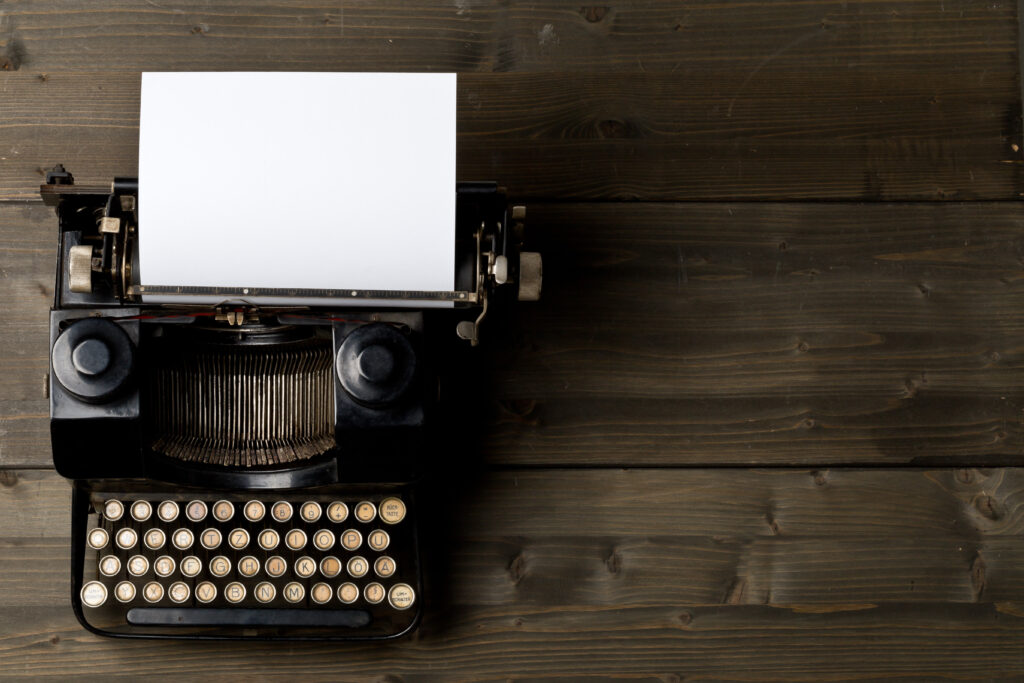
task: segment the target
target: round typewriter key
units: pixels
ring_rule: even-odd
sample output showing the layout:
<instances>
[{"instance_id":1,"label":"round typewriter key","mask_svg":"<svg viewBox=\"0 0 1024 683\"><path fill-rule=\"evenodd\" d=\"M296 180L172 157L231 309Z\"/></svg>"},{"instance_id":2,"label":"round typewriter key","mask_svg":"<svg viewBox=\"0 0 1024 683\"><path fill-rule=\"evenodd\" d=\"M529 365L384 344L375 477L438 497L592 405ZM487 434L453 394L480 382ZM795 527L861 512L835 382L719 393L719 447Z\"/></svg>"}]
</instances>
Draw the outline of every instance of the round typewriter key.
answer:
<instances>
[{"instance_id":1,"label":"round typewriter key","mask_svg":"<svg viewBox=\"0 0 1024 683\"><path fill-rule=\"evenodd\" d=\"M310 596L312 600L318 604L325 604L331 600L333 592L330 586L325 583L321 582L315 584L310 591Z\"/></svg>"},{"instance_id":2,"label":"round typewriter key","mask_svg":"<svg viewBox=\"0 0 1024 683\"><path fill-rule=\"evenodd\" d=\"M342 566L340 561L335 556L327 556L322 559L320 563L320 571L323 576L327 578L335 578L341 571Z\"/></svg>"},{"instance_id":3,"label":"round typewriter key","mask_svg":"<svg viewBox=\"0 0 1024 683\"><path fill-rule=\"evenodd\" d=\"M179 604L183 603L188 600L190 593L189 587L186 583L179 581L172 583L168 590L168 596L172 602Z\"/></svg>"},{"instance_id":4,"label":"round typewriter key","mask_svg":"<svg viewBox=\"0 0 1024 683\"><path fill-rule=\"evenodd\" d=\"M173 574L175 567L175 562L173 558L167 555L163 555L155 559L153 563L154 572L160 577L165 578ZM184 568L184 559L183 561L183 570Z\"/></svg>"},{"instance_id":5,"label":"round typewriter key","mask_svg":"<svg viewBox=\"0 0 1024 683\"><path fill-rule=\"evenodd\" d=\"M398 610L402 610L406 609L412 605L415 599L415 592L408 584L402 583L393 585L388 594L388 599L391 606Z\"/></svg>"},{"instance_id":6,"label":"round typewriter key","mask_svg":"<svg viewBox=\"0 0 1024 683\"><path fill-rule=\"evenodd\" d=\"M208 510L206 503L199 500L193 500L187 504L185 514L188 519L193 522L200 522L206 517Z\"/></svg>"},{"instance_id":7,"label":"round typewriter key","mask_svg":"<svg viewBox=\"0 0 1024 683\"><path fill-rule=\"evenodd\" d=\"M138 538L137 532L133 529L129 528L125 528L118 531L115 537L116 545L120 548L127 550L133 548L137 544Z\"/></svg>"},{"instance_id":8,"label":"round typewriter key","mask_svg":"<svg viewBox=\"0 0 1024 683\"><path fill-rule=\"evenodd\" d=\"M302 601L305 596L305 589L303 585L297 582L290 582L283 588L283 597L290 603L297 603Z\"/></svg>"},{"instance_id":9,"label":"round typewriter key","mask_svg":"<svg viewBox=\"0 0 1024 683\"><path fill-rule=\"evenodd\" d=\"M180 528L172 534L172 542L174 546L180 550L187 550L193 545L194 539L193 533L188 528Z\"/></svg>"},{"instance_id":10,"label":"round typewriter key","mask_svg":"<svg viewBox=\"0 0 1024 683\"><path fill-rule=\"evenodd\" d=\"M322 511L320 506L317 502L307 501L300 508L300 516L304 521L312 523L317 521L321 518Z\"/></svg>"},{"instance_id":11,"label":"round typewriter key","mask_svg":"<svg viewBox=\"0 0 1024 683\"><path fill-rule=\"evenodd\" d=\"M310 557L304 556L295 561L294 570L297 575L302 578L307 578L313 575L317 568L316 562Z\"/></svg>"},{"instance_id":12,"label":"round typewriter key","mask_svg":"<svg viewBox=\"0 0 1024 683\"><path fill-rule=\"evenodd\" d=\"M380 583L375 582L367 584L364 589L364 597L369 604L379 604L385 598L385 589Z\"/></svg>"},{"instance_id":13,"label":"round typewriter key","mask_svg":"<svg viewBox=\"0 0 1024 683\"><path fill-rule=\"evenodd\" d=\"M386 549L390 542L389 535L384 530L377 529L370 532L367 538L367 542L371 549L378 551L382 551Z\"/></svg>"},{"instance_id":14,"label":"round typewriter key","mask_svg":"<svg viewBox=\"0 0 1024 683\"><path fill-rule=\"evenodd\" d=\"M379 515L383 522L390 524L396 524L400 522L405 518L406 512L406 507L403 501L395 497L390 497L381 502L379 509Z\"/></svg>"},{"instance_id":15,"label":"round typewriter key","mask_svg":"<svg viewBox=\"0 0 1024 683\"><path fill-rule=\"evenodd\" d=\"M135 555L127 560L127 569L129 574L136 577L142 576L148 572L149 568L149 562L147 558L141 555Z\"/></svg>"},{"instance_id":16,"label":"round typewriter key","mask_svg":"<svg viewBox=\"0 0 1024 683\"><path fill-rule=\"evenodd\" d=\"M148 501L142 500L138 500L133 503L131 507L131 517L137 521L143 522L148 520L152 514L152 506Z\"/></svg>"},{"instance_id":17,"label":"round typewriter key","mask_svg":"<svg viewBox=\"0 0 1024 683\"><path fill-rule=\"evenodd\" d=\"M356 505L354 514L357 520L364 523L372 521L376 515L376 509L372 503L364 500Z\"/></svg>"},{"instance_id":18,"label":"round typewriter key","mask_svg":"<svg viewBox=\"0 0 1024 683\"><path fill-rule=\"evenodd\" d=\"M227 600L232 603L239 603L245 598L246 590L242 583L236 582L231 582L224 588L224 595Z\"/></svg>"},{"instance_id":19,"label":"round typewriter key","mask_svg":"<svg viewBox=\"0 0 1024 683\"><path fill-rule=\"evenodd\" d=\"M273 529L265 529L258 535L258 542L261 548L265 550L273 550L279 545L280 537L277 531Z\"/></svg>"},{"instance_id":20,"label":"round typewriter key","mask_svg":"<svg viewBox=\"0 0 1024 683\"><path fill-rule=\"evenodd\" d=\"M348 516L349 512L348 507L345 503L338 501L334 501L329 504L327 508L327 516L332 522L339 523L344 521Z\"/></svg>"},{"instance_id":21,"label":"round typewriter key","mask_svg":"<svg viewBox=\"0 0 1024 683\"><path fill-rule=\"evenodd\" d=\"M237 550L243 549L248 545L250 538L248 532L244 529L240 528L236 528L229 533L228 542L231 547Z\"/></svg>"},{"instance_id":22,"label":"round typewriter key","mask_svg":"<svg viewBox=\"0 0 1024 683\"><path fill-rule=\"evenodd\" d=\"M234 516L234 505L230 501L224 500L220 500L213 504L212 514L215 519L221 522L227 522Z\"/></svg>"},{"instance_id":23,"label":"round typewriter key","mask_svg":"<svg viewBox=\"0 0 1024 683\"><path fill-rule=\"evenodd\" d=\"M353 551L359 548L362 543L362 536L360 532L353 529L349 529L342 534L339 540L342 547L349 551Z\"/></svg>"},{"instance_id":24,"label":"round typewriter key","mask_svg":"<svg viewBox=\"0 0 1024 683\"><path fill-rule=\"evenodd\" d=\"M279 501L274 503L271 510L272 517L279 522L285 522L291 519L293 513L293 509L291 504L285 501Z\"/></svg>"},{"instance_id":25,"label":"round typewriter key","mask_svg":"<svg viewBox=\"0 0 1024 683\"><path fill-rule=\"evenodd\" d=\"M146 601L152 603L160 602L164 595L164 589L162 585L155 581L153 581L146 584L143 589L143 596Z\"/></svg>"},{"instance_id":26,"label":"round typewriter key","mask_svg":"<svg viewBox=\"0 0 1024 683\"><path fill-rule=\"evenodd\" d=\"M253 500L246 503L243 512L244 516L248 521L255 522L262 520L265 515L265 507L263 503L257 500Z\"/></svg>"},{"instance_id":27,"label":"round typewriter key","mask_svg":"<svg viewBox=\"0 0 1024 683\"><path fill-rule=\"evenodd\" d=\"M136 597L136 588L130 581L121 581L115 586L114 593L118 601L124 603L130 602Z\"/></svg>"},{"instance_id":28,"label":"round typewriter key","mask_svg":"<svg viewBox=\"0 0 1024 683\"><path fill-rule=\"evenodd\" d=\"M195 594L197 600L202 603L208 603L215 599L217 593L217 589L215 585L208 581L203 581L196 585Z\"/></svg>"},{"instance_id":29,"label":"round typewriter key","mask_svg":"<svg viewBox=\"0 0 1024 683\"><path fill-rule=\"evenodd\" d=\"M124 505L118 500L112 499L105 502L103 513L106 519L110 521L116 521L120 520L124 513Z\"/></svg>"},{"instance_id":30,"label":"round typewriter key","mask_svg":"<svg viewBox=\"0 0 1024 683\"><path fill-rule=\"evenodd\" d=\"M190 578L197 576L202 570L202 564L198 557L191 555L182 559L181 562L180 568L183 575Z\"/></svg>"},{"instance_id":31,"label":"round typewriter key","mask_svg":"<svg viewBox=\"0 0 1024 683\"><path fill-rule=\"evenodd\" d=\"M160 520L168 523L176 520L179 514L179 507L177 503L173 501L162 501L157 508L157 515Z\"/></svg>"},{"instance_id":32,"label":"round typewriter key","mask_svg":"<svg viewBox=\"0 0 1024 683\"><path fill-rule=\"evenodd\" d=\"M268 558L265 564L265 570L268 575L275 578L282 576L287 571L287 565L284 559L279 556L273 556Z\"/></svg>"},{"instance_id":33,"label":"round typewriter key","mask_svg":"<svg viewBox=\"0 0 1024 683\"><path fill-rule=\"evenodd\" d=\"M316 532L313 537L313 543L316 548L324 551L329 550L334 545L335 539L334 535L330 530L322 529Z\"/></svg>"},{"instance_id":34,"label":"round typewriter key","mask_svg":"<svg viewBox=\"0 0 1024 683\"><path fill-rule=\"evenodd\" d=\"M288 548L296 551L301 549L306 545L307 539L305 532L299 529L290 529L285 536L285 543Z\"/></svg>"},{"instance_id":35,"label":"round typewriter key","mask_svg":"<svg viewBox=\"0 0 1024 683\"><path fill-rule=\"evenodd\" d=\"M394 574L396 566L394 561L391 557L385 556L381 556L374 562L374 570L377 576L384 578L388 578Z\"/></svg>"},{"instance_id":36,"label":"round typewriter key","mask_svg":"<svg viewBox=\"0 0 1024 683\"><path fill-rule=\"evenodd\" d=\"M166 541L166 536L164 530L157 528L152 528L145 533L144 540L146 547L152 550L157 550L163 547Z\"/></svg>"},{"instance_id":37,"label":"round typewriter key","mask_svg":"<svg viewBox=\"0 0 1024 683\"><path fill-rule=\"evenodd\" d=\"M244 577L248 578L254 576L259 572L260 564L259 560L252 556L245 556L238 561L238 572Z\"/></svg>"},{"instance_id":38,"label":"round typewriter key","mask_svg":"<svg viewBox=\"0 0 1024 683\"><path fill-rule=\"evenodd\" d=\"M93 528L88 535L88 543L90 547L96 550L100 550L107 546L109 542L109 535L107 531L101 528Z\"/></svg>"},{"instance_id":39,"label":"round typewriter key","mask_svg":"<svg viewBox=\"0 0 1024 683\"><path fill-rule=\"evenodd\" d=\"M350 558L347 564L347 570L350 576L354 578L360 578L366 575L369 569L369 566L366 560L360 556L355 556Z\"/></svg>"},{"instance_id":40,"label":"round typewriter key","mask_svg":"<svg viewBox=\"0 0 1024 683\"><path fill-rule=\"evenodd\" d=\"M107 555L102 558L99 563L99 572L105 576L110 577L117 575L121 569L121 562L119 558L113 555Z\"/></svg>"},{"instance_id":41,"label":"round typewriter key","mask_svg":"<svg viewBox=\"0 0 1024 683\"><path fill-rule=\"evenodd\" d=\"M207 528L202 533L200 537L200 544L206 549L210 550L218 548L222 541L222 536L220 531L215 528Z\"/></svg>"},{"instance_id":42,"label":"round typewriter key","mask_svg":"<svg viewBox=\"0 0 1024 683\"><path fill-rule=\"evenodd\" d=\"M215 576L219 578L226 576L231 570L231 562L227 557L220 555L222 556L217 556L210 560L209 567L209 571Z\"/></svg>"},{"instance_id":43,"label":"round typewriter key","mask_svg":"<svg viewBox=\"0 0 1024 683\"><path fill-rule=\"evenodd\" d=\"M338 599L345 604L350 604L356 601L359 596L359 591L355 584L347 582L340 585L337 591Z\"/></svg>"},{"instance_id":44,"label":"round typewriter key","mask_svg":"<svg viewBox=\"0 0 1024 683\"><path fill-rule=\"evenodd\" d=\"M254 588L254 595L259 602L265 604L270 602L276 597L276 590L272 583L266 582L261 582Z\"/></svg>"},{"instance_id":45,"label":"round typewriter key","mask_svg":"<svg viewBox=\"0 0 1024 683\"><path fill-rule=\"evenodd\" d=\"M89 607L99 607L107 600L107 589L103 584L97 581L90 581L83 586L80 593L82 603Z\"/></svg>"}]
</instances>

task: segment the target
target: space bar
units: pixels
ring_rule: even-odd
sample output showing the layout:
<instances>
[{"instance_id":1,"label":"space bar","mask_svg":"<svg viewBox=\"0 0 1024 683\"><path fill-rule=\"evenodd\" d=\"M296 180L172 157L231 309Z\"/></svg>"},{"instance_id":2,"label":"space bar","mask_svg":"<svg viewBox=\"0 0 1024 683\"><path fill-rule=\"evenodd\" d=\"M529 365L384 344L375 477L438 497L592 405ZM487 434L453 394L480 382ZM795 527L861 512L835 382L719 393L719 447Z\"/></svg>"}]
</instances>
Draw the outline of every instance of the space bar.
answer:
<instances>
[{"instance_id":1,"label":"space bar","mask_svg":"<svg viewBox=\"0 0 1024 683\"><path fill-rule=\"evenodd\" d=\"M155 625L205 626L288 627L363 627L370 624L371 616L367 611L360 610L280 609L221 608L131 608L126 615L129 624L146 626Z\"/></svg>"}]
</instances>

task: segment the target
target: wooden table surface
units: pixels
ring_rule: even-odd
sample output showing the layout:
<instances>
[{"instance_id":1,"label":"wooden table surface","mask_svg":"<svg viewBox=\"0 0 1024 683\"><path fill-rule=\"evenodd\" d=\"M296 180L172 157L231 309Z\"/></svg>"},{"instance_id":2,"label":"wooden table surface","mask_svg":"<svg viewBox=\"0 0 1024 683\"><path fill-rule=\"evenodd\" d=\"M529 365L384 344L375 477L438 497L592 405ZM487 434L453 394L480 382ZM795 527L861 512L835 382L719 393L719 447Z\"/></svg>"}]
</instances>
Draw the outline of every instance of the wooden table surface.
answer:
<instances>
[{"instance_id":1,"label":"wooden table surface","mask_svg":"<svg viewBox=\"0 0 1024 683\"><path fill-rule=\"evenodd\" d=\"M507 0L341 2L120 0L0 2L0 676L179 676L482 680L626 677L644 680L1022 679L1024 672L1024 235L1019 3L964 0L681 2L650 0L595 6ZM459 72L459 178L498 180L528 207L529 241L545 255L545 299L515 312L470 361L481 368L476 422L439 450L425 509L427 557L424 624L410 639L384 645L193 643L101 640L78 627L69 605L69 486L51 470L46 397L48 308L52 300L56 220L36 194L46 168L63 162L81 182L103 182L136 170L140 72L148 70L398 70Z\"/></svg>"}]
</instances>

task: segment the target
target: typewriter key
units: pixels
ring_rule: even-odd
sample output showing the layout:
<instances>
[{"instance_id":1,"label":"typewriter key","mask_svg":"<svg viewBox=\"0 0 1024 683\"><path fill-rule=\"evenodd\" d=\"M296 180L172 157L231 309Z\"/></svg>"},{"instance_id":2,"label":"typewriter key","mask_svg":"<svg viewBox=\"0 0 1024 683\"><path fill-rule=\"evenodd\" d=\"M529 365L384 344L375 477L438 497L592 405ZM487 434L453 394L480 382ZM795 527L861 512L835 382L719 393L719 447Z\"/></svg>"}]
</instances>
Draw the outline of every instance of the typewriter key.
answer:
<instances>
[{"instance_id":1,"label":"typewriter key","mask_svg":"<svg viewBox=\"0 0 1024 683\"><path fill-rule=\"evenodd\" d=\"M104 515L107 520L112 521L116 521L120 520L124 513L124 506L119 500L111 499L106 502L104 506Z\"/></svg>"},{"instance_id":2,"label":"typewriter key","mask_svg":"<svg viewBox=\"0 0 1024 683\"><path fill-rule=\"evenodd\" d=\"M180 528L172 534L172 542L174 546L180 550L186 550L190 548L195 540L193 534L188 528Z\"/></svg>"},{"instance_id":3,"label":"typewriter key","mask_svg":"<svg viewBox=\"0 0 1024 683\"><path fill-rule=\"evenodd\" d=\"M203 581L196 585L195 594L197 600L202 603L208 603L215 599L217 592L216 586L212 583L208 581Z\"/></svg>"},{"instance_id":4,"label":"typewriter key","mask_svg":"<svg viewBox=\"0 0 1024 683\"><path fill-rule=\"evenodd\" d=\"M367 585L364 589L364 597L369 604L378 604L385 598L385 589L380 583L374 582Z\"/></svg>"},{"instance_id":5,"label":"typewriter key","mask_svg":"<svg viewBox=\"0 0 1024 683\"><path fill-rule=\"evenodd\" d=\"M345 531L340 538L340 542L343 548L350 551L354 551L360 547L362 543L362 536L360 532L354 529L350 529Z\"/></svg>"},{"instance_id":6,"label":"typewriter key","mask_svg":"<svg viewBox=\"0 0 1024 683\"><path fill-rule=\"evenodd\" d=\"M144 586L143 591L143 596L146 601L152 603L160 602L164 595L164 589L162 585L155 581L151 581Z\"/></svg>"},{"instance_id":7,"label":"typewriter key","mask_svg":"<svg viewBox=\"0 0 1024 683\"><path fill-rule=\"evenodd\" d=\"M221 578L230 573L231 567L231 561L226 557L221 555L215 557L210 561L209 568L210 572L216 577Z\"/></svg>"},{"instance_id":8,"label":"typewriter key","mask_svg":"<svg viewBox=\"0 0 1024 683\"><path fill-rule=\"evenodd\" d=\"M332 522L339 523L344 521L348 516L349 512L348 507L345 503L339 501L335 501L330 503L327 509L327 516Z\"/></svg>"},{"instance_id":9,"label":"typewriter key","mask_svg":"<svg viewBox=\"0 0 1024 683\"><path fill-rule=\"evenodd\" d=\"M200 537L200 543L205 549L212 550L220 546L222 539L221 532L215 528L207 528L202 533Z\"/></svg>"},{"instance_id":10,"label":"typewriter key","mask_svg":"<svg viewBox=\"0 0 1024 683\"><path fill-rule=\"evenodd\" d=\"M318 604L325 604L331 600L333 592L330 586L325 583L321 582L315 584L310 591L310 596L312 600Z\"/></svg>"},{"instance_id":11,"label":"typewriter key","mask_svg":"<svg viewBox=\"0 0 1024 683\"><path fill-rule=\"evenodd\" d=\"M133 503L131 507L131 514L132 518L139 522L144 522L148 520L152 513L152 506L148 501L142 500L138 500Z\"/></svg>"},{"instance_id":12,"label":"typewriter key","mask_svg":"<svg viewBox=\"0 0 1024 683\"><path fill-rule=\"evenodd\" d=\"M162 501L157 508L157 515L160 520L168 523L176 520L179 514L179 507L177 503L173 501Z\"/></svg>"},{"instance_id":13,"label":"typewriter key","mask_svg":"<svg viewBox=\"0 0 1024 683\"><path fill-rule=\"evenodd\" d=\"M228 539L229 545L236 550L244 549L248 545L250 538L248 533L245 529L237 528L230 532Z\"/></svg>"},{"instance_id":14,"label":"typewriter key","mask_svg":"<svg viewBox=\"0 0 1024 683\"><path fill-rule=\"evenodd\" d=\"M330 530L322 529L316 532L313 537L313 545L320 550L329 550L334 545L335 539L334 535Z\"/></svg>"},{"instance_id":15,"label":"typewriter key","mask_svg":"<svg viewBox=\"0 0 1024 683\"><path fill-rule=\"evenodd\" d=\"M244 577L248 578L254 576L259 572L260 564L259 560L252 556L245 556L238 561L238 572Z\"/></svg>"},{"instance_id":16,"label":"typewriter key","mask_svg":"<svg viewBox=\"0 0 1024 683\"><path fill-rule=\"evenodd\" d=\"M186 517L193 522L200 522L206 517L208 510L206 503L199 500L192 500L186 507Z\"/></svg>"},{"instance_id":17,"label":"typewriter key","mask_svg":"<svg viewBox=\"0 0 1024 683\"><path fill-rule=\"evenodd\" d=\"M135 555L128 559L127 566L128 573L136 577L142 576L148 572L149 568L149 562L147 558L141 555Z\"/></svg>"},{"instance_id":18,"label":"typewriter key","mask_svg":"<svg viewBox=\"0 0 1024 683\"><path fill-rule=\"evenodd\" d=\"M274 519L279 522L285 522L291 519L293 512L291 504L285 501L277 501L272 507L271 513Z\"/></svg>"},{"instance_id":19,"label":"typewriter key","mask_svg":"<svg viewBox=\"0 0 1024 683\"><path fill-rule=\"evenodd\" d=\"M102 558L99 563L99 572L105 576L110 577L117 575L121 569L121 562L119 558L113 555L107 555Z\"/></svg>"},{"instance_id":20,"label":"typewriter key","mask_svg":"<svg viewBox=\"0 0 1024 683\"><path fill-rule=\"evenodd\" d=\"M347 582L340 585L337 592L338 598L340 601L346 604L350 604L359 598L359 591L355 584Z\"/></svg>"},{"instance_id":21,"label":"typewriter key","mask_svg":"<svg viewBox=\"0 0 1024 683\"><path fill-rule=\"evenodd\" d=\"M364 501L357 504L355 508L355 518L364 523L372 521L376 515L376 509L372 502Z\"/></svg>"},{"instance_id":22,"label":"typewriter key","mask_svg":"<svg viewBox=\"0 0 1024 683\"><path fill-rule=\"evenodd\" d=\"M230 501L224 500L220 500L213 504L212 514L215 519L221 522L227 522L234 516L234 506Z\"/></svg>"},{"instance_id":23,"label":"typewriter key","mask_svg":"<svg viewBox=\"0 0 1024 683\"><path fill-rule=\"evenodd\" d=\"M261 603L265 604L270 602L276 597L276 590L272 583L266 582L261 582L255 587L254 594L257 600Z\"/></svg>"},{"instance_id":24,"label":"typewriter key","mask_svg":"<svg viewBox=\"0 0 1024 683\"><path fill-rule=\"evenodd\" d=\"M109 539L109 535L107 531L101 528L93 528L88 535L88 543L91 548L95 550L100 550L107 546Z\"/></svg>"},{"instance_id":25,"label":"typewriter key","mask_svg":"<svg viewBox=\"0 0 1024 683\"><path fill-rule=\"evenodd\" d=\"M389 535L385 531L378 529L371 531L367 538L367 542L371 549L378 551L382 551L386 549L390 542Z\"/></svg>"},{"instance_id":26,"label":"typewriter key","mask_svg":"<svg viewBox=\"0 0 1024 683\"><path fill-rule=\"evenodd\" d=\"M257 522L263 519L265 512L265 507L263 503L256 500L248 501L244 508L244 515L247 520L251 522Z\"/></svg>"},{"instance_id":27,"label":"typewriter key","mask_svg":"<svg viewBox=\"0 0 1024 683\"><path fill-rule=\"evenodd\" d=\"M377 576L383 578L387 578L393 575L395 571L395 562L391 557L385 556L381 556L374 562L374 570Z\"/></svg>"},{"instance_id":28,"label":"typewriter key","mask_svg":"<svg viewBox=\"0 0 1024 683\"><path fill-rule=\"evenodd\" d=\"M284 559L279 556L272 556L266 561L265 566L266 573L270 576L276 578L281 576L287 571L287 565Z\"/></svg>"},{"instance_id":29,"label":"typewriter key","mask_svg":"<svg viewBox=\"0 0 1024 683\"><path fill-rule=\"evenodd\" d=\"M163 530L158 528L154 528L147 531L144 537L144 542L147 548L153 550L157 550L163 547L166 541L166 536Z\"/></svg>"},{"instance_id":30,"label":"typewriter key","mask_svg":"<svg viewBox=\"0 0 1024 683\"><path fill-rule=\"evenodd\" d=\"M202 570L202 564L198 557L191 555L182 559L181 562L180 568L183 575L190 578L197 576Z\"/></svg>"},{"instance_id":31,"label":"typewriter key","mask_svg":"<svg viewBox=\"0 0 1024 683\"><path fill-rule=\"evenodd\" d=\"M277 531L273 529L265 529L258 535L258 542L261 548L265 550L273 550L279 545L280 537Z\"/></svg>"},{"instance_id":32,"label":"typewriter key","mask_svg":"<svg viewBox=\"0 0 1024 683\"><path fill-rule=\"evenodd\" d=\"M404 610L411 606L415 599L415 592L408 584L402 583L393 585L388 594L388 600L392 607L399 610Z\"/></svg>"},{"instance_id":33,"label":"typewriter key","mask_svg":"<svg viewBox=\"0 0 1024 683\"><path fill-rule=\"evenodd\" d=\"M295 582L290 582L283 588L283 595L286 600L291 603L297 603L302 601L305 596L305 590L302 584Z\"/></svg>"},{"instance_id":34,"label":"typewriter key","mask_svg":"<svg viewBox=\"0 0 1024 683\"><path fill-rule=\"evenodd\" d=\"M107 600L107 589L103 584L97 581L90 581L83 586L80 594L82 603L89 607L99 607Z\"/></svg>"},{"instance_id":35,"label":"typewriter key","mask_svg":"<svg viewBox=\"0 0 1024 683\"><path fill-rule=\"evenodd\" d=\"M304 521L312 523L317 521L320 519L322 512L319 503L308 501L303 503L300 509L300 516Z\"/></svg>"},{"instance_id":36,"label":"typewriter key","mask_svg":"<svg viewBox=\"0 0 1024 683\"><path fill-rule=\"evenodd\" d=\"M155 560L153 564L154 572L159 576L165 578L171 575L175 569L175 562L173 558L167 555L162 555ZM184 572L184 559L183 561L183 574Z\"/></svg>"},{"instance_id":37,"label":"typewriter key","mask_svg":"<svg viewBox=\"0 0 1024 683\"><path fill-rule=\"evenodd\" d=\"M225 588L224 595L227 600L232 603L239 603L245 598L246 592L245 588L240 582L230 582Z\"/></svg>"},{"instance_id":38,"label":"typewriter key","mask_svg":"<svg viewBox=\"0 0 1024 683\"><path fill-rule=\"evenodd\" d=\"M347 564L347 570L350 576L354 578L361 578L368 572L369 566L366 560L360 556L355 556L350 558Z\"/></svg>"},{"instance_id":39,"label":"typewriter key","mask_svg":"<svg viewBox=\"0 0 1024 683\"><path fill-rule=\"evenodd\" d=\"M300 550L306 545L307 539L305 532L299 529L293 529L288 531L285 537L285 543L288 548L292 550Z\"/></svg>"},{"instance_id":40,"label":"typewriter key","mask_svg":"<svg viewBox=\"0 0 1024 683\"><path fill-rule=\"evenodd\" d=\"M128 550L134 547L137 543L138 537L136 531L130 528L125 528L118 531L115 537L117 547Z\"/></svg>"},{"instance_id":41,"label":"typewriter key","mask_svg":"<svg viewBox=\"0 0 1024 683\"><path fill-rule=\"evenodd\" d=\"M136 588L130 581L121 581L115 586L114 593L117 600L123 603L131 602L136 597Z\"/></svg>"},{"instance_id":42,"label":"typewriter key","mask_svg":"<svg viewBox=\"0 0 1024 683\"><path fill-rule=\"evenodd\" d=\"M180 604L188 600L190 593L189 586L183 582L179 581L172 584L171 585L168 590L168 595L172 602Z\"/></svg>"},{"instance_id":43,"label":"typewriter key","mask_svg":"<svg viewBox=\"0 0 1024 683\"><path fill-rule=\"evenodd\" d=\"M294 568L295 574L302 578L308 578L314 574L317 568L316 562L310 556L302 556L295 563Z\"/></svg>"},{"instance_id":44,"label":"typewriter key","mask_svg":"<svg viewBox=\"0 0 1024 683\"><path fill-rule=\"evenodd\" d=\"M327 578L335 578L341 571L342 566L340 561L335 556L327 556L322 559L320 563L320 571L323 576Z\"/></svg>"},{"instance_id":45,"label":"typewriter key","mask_svg":"<svg viewBox=\"0 0 1024 683\"><path fill-rule=\"evenodd\" d=\"M380 517L385 523L392 524L396 524L402 521L406 514L406 505L399 499L394 497L390 497L381 502L379 511Z\"/></svg>"}]
</instances>

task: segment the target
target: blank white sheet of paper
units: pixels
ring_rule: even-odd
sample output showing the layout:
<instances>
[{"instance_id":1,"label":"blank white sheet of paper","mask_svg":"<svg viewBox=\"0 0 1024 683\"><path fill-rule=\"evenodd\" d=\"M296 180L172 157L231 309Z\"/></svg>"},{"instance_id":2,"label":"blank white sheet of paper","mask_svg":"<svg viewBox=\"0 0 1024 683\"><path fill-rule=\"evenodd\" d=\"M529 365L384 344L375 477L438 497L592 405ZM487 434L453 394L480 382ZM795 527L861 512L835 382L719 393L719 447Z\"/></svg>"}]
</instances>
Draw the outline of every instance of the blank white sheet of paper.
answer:
<instances>
[{"instance_id":1,"label":"blank white sheet of paper","mask_svg":"<svg viewBox=\"0 0 1024 683\"><path fill-rule=\"evenodd\" d=\"M456 74L364 73L247 73L143 73L142 80L139 162L139 282L143 285L212 287L451 291L454 287L456 123ZM144 301L165 302L177 300L172 296L145 296ZM254 303L283 303L255 298Z\"/></svg>"}]
</instances>

